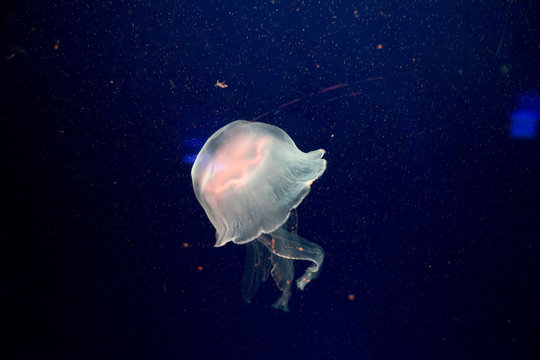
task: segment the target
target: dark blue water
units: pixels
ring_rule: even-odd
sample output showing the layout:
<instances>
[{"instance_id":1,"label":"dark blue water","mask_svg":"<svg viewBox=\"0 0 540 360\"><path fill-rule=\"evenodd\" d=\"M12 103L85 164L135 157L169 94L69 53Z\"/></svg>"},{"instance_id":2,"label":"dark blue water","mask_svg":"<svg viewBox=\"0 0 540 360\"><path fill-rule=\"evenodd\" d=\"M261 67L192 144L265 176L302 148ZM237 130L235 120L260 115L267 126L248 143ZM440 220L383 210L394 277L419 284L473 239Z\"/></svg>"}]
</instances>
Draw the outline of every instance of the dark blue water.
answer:
<instances>
[{"instance_id":1,"label":"dark blue water","mask_svg":"<svg viewBox=\"0 0 540 360\"><path fill-rule=\"evenodd\" d=\"M224 1L12 2L2 5L0 56L4 200L2 325L9 359L287 359L533 359L539 357L540 313L540 138L540 8L535 2L524 0L479 2L367 1L274 1ZM321 275L301 292L293 288L289 314L270 307L280 293L270 279L262 284L251 304L244 303L240 291L246 249L234 244L214 249L215 233L193 193L190 174L193 159L211 133L237 118L262 121L283 128L303 151L325 148L328 168L298 209L298 234L324 247L326 256ZM297 275L303 273L308 262L296 262Z\"/></svg>"}]
</instances>

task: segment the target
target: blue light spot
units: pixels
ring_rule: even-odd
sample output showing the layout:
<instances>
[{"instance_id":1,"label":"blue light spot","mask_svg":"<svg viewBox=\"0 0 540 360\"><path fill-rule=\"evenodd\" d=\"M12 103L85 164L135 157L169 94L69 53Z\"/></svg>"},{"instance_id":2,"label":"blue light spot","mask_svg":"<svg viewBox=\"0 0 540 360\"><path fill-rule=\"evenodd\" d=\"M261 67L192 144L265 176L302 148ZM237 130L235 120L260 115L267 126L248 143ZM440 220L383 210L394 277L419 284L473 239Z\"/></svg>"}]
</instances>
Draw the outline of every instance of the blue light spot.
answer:
<instances>
[{"instance_id":1,"label":"blue light spot","mask_svg":"<svg viewBox=\"0 0 540 360\"><path fill-rule=\"evenodd\" d=\"M537 133L537 125L540 114L540 94L536 93L523 93L518 96L516 103L516 109L510 114L510 137L516 139L531 139L536 137Z\"/></svg>"},{"instance_id":2,"label":"blue light spot","mask_svg":"<svg viewBox=\"0 0 540 360\"><path fill-rule=\"evenodd\" d=\"M537 133L536 124L538 116L538 113L531 111L522 110L518 110L511 113L510 134L510 138L523 139L531 139L535 137Z\"/></svg>"},{"instance_id":3,"label":"blue light spot","mask_svg":"<svg viewBox=\"0 0 540 360\"><path fill-rule=\"evenodd\" d=\"M193 164L195 161L197 157L197 154L187 154L183 156L183 162L187 164Z\"/></svg>"}]
</instances>

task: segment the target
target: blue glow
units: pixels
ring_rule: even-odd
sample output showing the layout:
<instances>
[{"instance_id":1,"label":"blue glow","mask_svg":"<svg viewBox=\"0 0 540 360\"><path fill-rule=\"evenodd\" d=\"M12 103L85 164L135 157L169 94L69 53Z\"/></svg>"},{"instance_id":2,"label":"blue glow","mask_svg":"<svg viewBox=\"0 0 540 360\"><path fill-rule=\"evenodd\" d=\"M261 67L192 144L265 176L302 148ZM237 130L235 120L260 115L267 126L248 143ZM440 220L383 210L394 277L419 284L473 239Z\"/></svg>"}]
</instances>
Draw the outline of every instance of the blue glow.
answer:
<instances>
[{"instance_id":1,"label":"blue glow","mask_svg":"<svg viewBox=\"0 0 540 360\"><path fill-rule=\"evenodd\" d=\"M183 147L188 153L183 155L182 159L183 163L188 164L193 164L197 158L197 154L203 146L205 142L204 138L194 137L190 137L192 138L187 138L183 140Z\"/></svg>"},{"instance_id":2,"label":"blue glow","mask_svg":"<svg viewBox=\"0 0 540 360\"><path fill-rule=\"evenodd\" d=\"M195 161L197 157L197 154L187 154L183 156L183 162L187 164L193 164Z\"/></svg>"},{"instance_id":3,"label":"blue glow","mask_svg":"<svg viewBox=\"0 0 540 360\"><path fill-rule=\"evenodd\" d=\"M516 139L532 139L536 137L537 133L537 125L540 114L540 94L532 93L518 95L517 104L517 108L510 114L510 137Z\"/></svg>"},{"instance_id":4,"label":"blue glow","mask_svg":"<svg viewBox=\"0 0 540 360\"><path fill-rule=\"evenodd\" d=\"M523 139L531 139L535 137L537 133L536 124L538 116L538 113L531 111L516 110L511 114L510 133L510 138Z\"/></svg>"}]
</instances>

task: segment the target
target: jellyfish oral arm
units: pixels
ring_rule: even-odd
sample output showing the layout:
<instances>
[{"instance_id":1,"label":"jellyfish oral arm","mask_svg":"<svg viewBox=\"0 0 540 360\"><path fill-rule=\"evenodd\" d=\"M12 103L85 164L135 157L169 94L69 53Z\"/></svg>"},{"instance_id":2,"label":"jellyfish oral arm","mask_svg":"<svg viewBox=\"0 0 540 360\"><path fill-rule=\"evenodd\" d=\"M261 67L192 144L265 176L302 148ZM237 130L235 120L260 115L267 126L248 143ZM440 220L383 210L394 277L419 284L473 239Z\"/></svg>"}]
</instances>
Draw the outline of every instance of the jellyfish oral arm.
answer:
<instances>
[{"instance_id":1,"label":"jellyfish oral arm","mask_svg":"<svg viewBox=\"0 0 540 360\"><path fill-rule=\"evenodd\" d=\"M305 286L312 280L318 277L324 258L324 252L321 247L299 236L280 228L269 235L263 234L258 239L263 242L271 253L283 258L294 260L307 260L312 262L313 264L307 268L303 276L296 281L297 286L300 290L304 290Z\"/></svg>"},{"instance_id":2,"label":"jellyfish oral arm","mask_svg":"<svg viewBox=\"0 0 540 360\"><path fill-rule=\"evenodd\" d=\"M294 267L293 260L286 258L284 258L274 254L271 254L271 261L273 265L271 272L273 278L275 282L278 287L282 292L281 296L278 299L272 306L276 309L282 310L287 312L289 311L288 302L291 296L291 284L294 277Z\"/></svg>"},{"instance_id":3,"label":"jellyfish oral arm","mask_svg":"<svg viewBox=\"0 0 540 360\"><path fill-rule=\"evenodd\" d=\"M271 265L270 260L270 255L266 247L258 241L253 241L246 244L246 262L242 282L242 287L241 292L244 299L249 304L257 291L261 282L265 281L269 277Z\"/></svg>"}]
</instances>

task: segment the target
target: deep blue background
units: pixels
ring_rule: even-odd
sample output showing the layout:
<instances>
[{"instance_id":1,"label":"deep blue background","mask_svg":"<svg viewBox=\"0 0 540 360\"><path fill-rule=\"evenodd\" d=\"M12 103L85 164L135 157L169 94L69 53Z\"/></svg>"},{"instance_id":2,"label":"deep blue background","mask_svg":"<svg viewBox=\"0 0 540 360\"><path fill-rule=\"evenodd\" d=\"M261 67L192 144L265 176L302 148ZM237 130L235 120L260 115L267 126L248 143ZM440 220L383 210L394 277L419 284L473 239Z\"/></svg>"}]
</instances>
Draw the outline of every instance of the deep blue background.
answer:
<instances>
[{"instance_id":1,"label":"deep blue background","mask_svg":"<svg viewBox=\"0 0 540 360\"><path fill-rule=\"evenodd\" d=\"M9 358L34 359L134 358L139 359L531 359L540 357L540 142L532 131L526 140L512 136L512 117L525 107L538 124L540 84L540 8L536 2L524 0L498 1L169 1L13 2L2 5L0 55L2 133L5 223L2 234L2 325ZM279 294L271 280L263 284L252 304L244 304L239 289L246 249L232 244L213 249L214 230L192 192L189 159L215 130L236 119L252 119L269 112L258 120L282 127L303 151L326 148L327 170L298 209L300 235L322 246L327 253L321 275L302 292L294 291L288 315L269 307ZM320 94L318 90L340 84L349 85ZM296 99L301 100L278 111L279 106ZM228 83L225 89L214 86L217 80ZM309 264L297 262L299 274Z\"/></svg>"}]
</instances>

